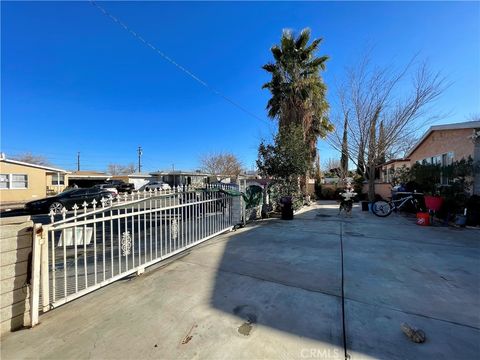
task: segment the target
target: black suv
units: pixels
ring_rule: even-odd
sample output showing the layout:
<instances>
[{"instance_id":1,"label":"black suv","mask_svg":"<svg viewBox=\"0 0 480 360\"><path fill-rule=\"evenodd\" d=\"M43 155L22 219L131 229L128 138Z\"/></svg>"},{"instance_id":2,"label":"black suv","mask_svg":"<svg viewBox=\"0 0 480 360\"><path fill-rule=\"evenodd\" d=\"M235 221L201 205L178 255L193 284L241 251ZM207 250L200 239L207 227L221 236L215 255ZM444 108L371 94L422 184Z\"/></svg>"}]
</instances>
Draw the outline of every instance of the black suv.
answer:
<instances>
[{"instance_id":1,"label":"black suv","mask_svg":"<svg viewBox=\"0 0 480 360\"><path fill-rule=\"evenodd\" d=\"M109 180L105 181L105 184L111 185L111 187L113 187L117 189L119 193L128 193L130 194L134 189L134 184L126 183L124 181L120 180L116 180L112 179L113 180Z\"/></svg>"}]
</instances>

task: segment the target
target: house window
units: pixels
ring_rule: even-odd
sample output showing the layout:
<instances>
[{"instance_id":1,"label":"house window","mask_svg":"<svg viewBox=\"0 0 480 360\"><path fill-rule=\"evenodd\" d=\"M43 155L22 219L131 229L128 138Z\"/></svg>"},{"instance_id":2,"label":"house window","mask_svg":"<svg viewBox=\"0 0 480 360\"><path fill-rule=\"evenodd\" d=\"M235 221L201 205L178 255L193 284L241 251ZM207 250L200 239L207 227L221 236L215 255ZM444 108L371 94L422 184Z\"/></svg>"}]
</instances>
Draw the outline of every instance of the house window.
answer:
<instances>
[{"instance_id":1,"label":"house window","mask_svg":"<svg viewBox=\"0 0 480 360\"><path fill-rule=\"evenodd\" d=\"M442 167L444 167L449 166L453 164L454 154L453 152L447 152L449 153L442 154ZM441 183L444 185L448 185L450 180L447 176L442 173L441 178Z\"/></svg>"},{"instance_id":2,"label":"house window","mask_svg":"<svg viewBox=\"0 0 480 360\"><path fill-rule=\"evenodd\" d=\"M445 154L446 156L446 161L443 165L445 166L452 165L454 160L454 154L453 152L449 152Z\"/></svg>"},{"instance_id":3,"label":"house window","mask_svg":"<svg viewBox=\"0 0 480 360\"><path fill-rule=\"evenodd\" d=\"M55 173L53 174L52 175L52 185L64 185L65 183L65 175L63 174Z\"/></svg>"},{"instance_id":4,"label":"house window","mask_svg":"<svg viewBox=\"0 0 480 360\"><path fill-rule=\"evenodd\" d=\"M0 189L8 189L10 186L9 175L7 174L0 174Z\"/></svg>"},{"instance_id":5,"label":"house window","mask_svg":"<svg viewBox=\"0 0 480 360\"><path fill-rule=\"evenodd\" d=\"M11 188L14 189L24 189L28 188L28 175L20 174L12 174L11 177Z\"/></svg>"}]
</instances>

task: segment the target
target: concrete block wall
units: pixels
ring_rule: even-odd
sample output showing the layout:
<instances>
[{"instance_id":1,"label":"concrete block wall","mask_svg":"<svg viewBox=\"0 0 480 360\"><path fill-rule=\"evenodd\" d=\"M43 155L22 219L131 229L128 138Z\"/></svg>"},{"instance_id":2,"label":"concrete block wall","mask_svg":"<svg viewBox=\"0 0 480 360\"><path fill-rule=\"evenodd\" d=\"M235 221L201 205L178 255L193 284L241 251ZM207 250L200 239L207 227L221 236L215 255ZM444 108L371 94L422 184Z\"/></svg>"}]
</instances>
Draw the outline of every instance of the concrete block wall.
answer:
<instances>
[{"instance_id":1,"label":"concrete block wall","mask_svg":"<svg viewBox=\"0 0 480 360\"><path fill-rule=\"evenodd\" d=\"M233 199L232 209L233 215L233 225L238 224L242 222L242 216L243 216L242 212L243 200L241 196L235 196L231 199Z\"/></svg>"},{"instance_id":2,"label":"concrete block wall","mask_svg":"<svg viewBox=\"0 0 480 360\"><path fill-rule=\"evenodd\" d=\"M29 216L18 216L20 217L0 218L0 310L1 334L30 325L29 302L29 286L27 286L29 265L29 258L32 248L32 239L33 223Z\"/></svg>"},{"instance_id":3,"label":"concrete block wall","mask_svg":"<svg viewBox=\"0 0 480 360\"><path fill-rule=\"evenodd\" d=\"M392 187L390 183L386 183L379 182L375 183L375 194L381 195L380 196L384 199L388 199L392 197L391 193ZM368 194L368 182L367 184L363 184L362 192L365 194Z\"/></svg>"}]
</instances>

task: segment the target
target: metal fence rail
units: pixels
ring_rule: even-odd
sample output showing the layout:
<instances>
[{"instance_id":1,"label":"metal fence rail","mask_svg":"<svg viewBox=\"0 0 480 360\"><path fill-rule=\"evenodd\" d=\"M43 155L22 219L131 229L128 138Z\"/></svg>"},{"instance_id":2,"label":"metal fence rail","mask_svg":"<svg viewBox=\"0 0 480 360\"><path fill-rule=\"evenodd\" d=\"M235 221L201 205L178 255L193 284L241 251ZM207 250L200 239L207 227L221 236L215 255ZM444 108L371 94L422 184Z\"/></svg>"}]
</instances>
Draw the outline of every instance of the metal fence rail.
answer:
<instances>
[{"instance_id":1,"label":"metal fence rail","mask_svg":"<svg viewBox=\"0 0 480 360\"><path fill-rule=\"evenodd\" d=\"M44 312L49 310L133 273L141 273L147 267L232 228L240 220L239 207L233 205L239 198L220 188L195 189L185 187L168 190L144 192L121 196L116 199L102 199L99 204L94 200L91 204L83 203L80 209L76 204L71 212L63 211L61 215L50 214L52 224L44 225L41 246L36 247L41 250L40 273L40 291L31 295L37 299ZM38 308L31 311L37 311L36 318L38 319Z\"/></svg>"}]
</instances>

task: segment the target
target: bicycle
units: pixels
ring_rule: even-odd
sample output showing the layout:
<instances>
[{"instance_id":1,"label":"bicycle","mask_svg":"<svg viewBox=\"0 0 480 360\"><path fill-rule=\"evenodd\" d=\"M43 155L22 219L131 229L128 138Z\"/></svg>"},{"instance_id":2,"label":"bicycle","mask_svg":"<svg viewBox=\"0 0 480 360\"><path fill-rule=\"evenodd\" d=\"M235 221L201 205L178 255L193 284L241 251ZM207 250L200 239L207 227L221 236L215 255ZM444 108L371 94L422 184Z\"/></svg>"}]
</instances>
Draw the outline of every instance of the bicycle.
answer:
<instances>
[{"instance_id":1,"label":"bicycle","mask_svg":"<svg viewBox=\"0 0 480 360\"><path fill-rule=\"evenodd\" d=\"M418 204L418 200L414 198L413 194L401 199L387 201L381 200L375 201L372 205L372 212L377 216L382 217L386 217L390 215L393 211L399 210L408 202L412 203L416 210L419 208Z\"/></svg>"}]
</instances>

